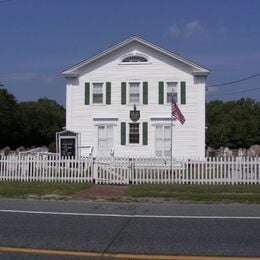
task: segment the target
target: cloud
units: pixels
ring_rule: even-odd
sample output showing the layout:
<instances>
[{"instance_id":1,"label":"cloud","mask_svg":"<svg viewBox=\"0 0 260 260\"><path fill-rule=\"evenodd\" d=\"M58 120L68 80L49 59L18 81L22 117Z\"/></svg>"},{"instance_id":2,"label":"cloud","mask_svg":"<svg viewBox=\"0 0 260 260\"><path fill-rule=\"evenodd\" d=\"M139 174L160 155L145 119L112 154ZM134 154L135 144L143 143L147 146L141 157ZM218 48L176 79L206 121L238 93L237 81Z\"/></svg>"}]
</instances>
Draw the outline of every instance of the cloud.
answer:
<instances>
[{"instance_id":1,"label":"cloud","mask_svg":"<svg viewBox=\"0 0 260 260\"><path fill-rule=\"evenodd\" d=\"M180 28L175 24L174 24L169 27L169 31L172 36L179 36L181 32Z\"/></svg>"},{"instance_id":2,"label":"cloud","mask_svg":"<svg viewBox=\"0 0 260 260\"><path fill-rule=\"evenodd\" d=\"M194 34L199 33L204 31L204 29L200 22L197 20L195 20L191 22L186 24L185 28L184 35L188 37L192 36Z\"/></svg>"},{"instance_id":3,"label":"cloud","mask_svg":"<svg viewBox=\"0 0 260 260\"><path fill-rule=\"evenodd\" d=\"M180 26L176 24L172 24L169 28L169 34L174 37L178 37L180 36L189 38L199 33L203 33L205 30L205 28L204 28L199 20L194 20L182 26Z\"/></svg>"}]
</instances>

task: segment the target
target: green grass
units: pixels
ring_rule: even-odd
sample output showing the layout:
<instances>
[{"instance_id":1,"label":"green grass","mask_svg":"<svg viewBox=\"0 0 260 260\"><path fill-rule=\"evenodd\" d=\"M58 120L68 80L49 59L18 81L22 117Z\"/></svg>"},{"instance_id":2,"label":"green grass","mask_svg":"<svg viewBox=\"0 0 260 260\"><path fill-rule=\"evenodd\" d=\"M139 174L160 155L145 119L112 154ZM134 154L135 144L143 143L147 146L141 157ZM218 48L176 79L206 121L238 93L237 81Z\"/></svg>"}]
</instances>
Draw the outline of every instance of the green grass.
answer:
<instances>
[{"instance_id":1,"label":"green grass","mask_svg":"<svg viewBox=\"0 0 260 260\"><path fill-rule=\"evenodd\" d=\"M133 185L128 187L127 191L127 195L134 198L141 198L145 197L154 198L174 199L176 200L183 201L222 202L228 201L237 202L256 203L260 203L260 185L196 185L174 184L158 184L154 185Z\"/></svg>"},{"instance_id":2,"label":"green grass","mask_svg":"<svg viewBox=\"0 0 260 260\"><path fill-rule=\"evenodd\" d=\"M80 183L51 183L29 182L23 183L19 182L0 182L0 197L7 197L11 198L16 197L25 197L29 195L36 195L40 196L47 195L52 194L50 195L55 195L63 197L68 196L72 196L76 194L76 193L89 188L92 184Z\"/></svg>"}]
</instances>

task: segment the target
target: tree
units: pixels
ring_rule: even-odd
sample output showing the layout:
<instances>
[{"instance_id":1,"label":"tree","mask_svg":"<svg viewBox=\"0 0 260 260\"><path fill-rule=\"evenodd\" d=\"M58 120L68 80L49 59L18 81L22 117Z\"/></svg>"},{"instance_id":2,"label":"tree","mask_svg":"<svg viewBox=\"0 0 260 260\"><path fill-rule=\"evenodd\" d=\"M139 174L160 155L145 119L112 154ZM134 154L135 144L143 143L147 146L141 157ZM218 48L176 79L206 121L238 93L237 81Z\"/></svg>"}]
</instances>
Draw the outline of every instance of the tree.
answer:
<instances>
[{"instance_id":1,"label":"tree","mask_svg":"<svg viewBox=\"0 0 260 260\"><path fill-rule=\"evenodd\" d=\"M208 128L206 134L206 141L207 145L217 148L221 146L227 146L231 148L237 148L242 147L247 148L253 144L260 144L260 103L255 101L251 99L246 99L242 98L242 99L235 101L221 102L223 101L212 101L207 104L206 109L206 123Z\"/></svg>"},{"instance_id":2,"label":"tree","mask_svg":"<svg viewBox=\"0 0 260 260\"><path fill-rule=\"evenodd\" d=\"M41 98L36 102L22 102L18 105L20 110L23 124L23 130L22 130L25 140L26 146L39 146L44 145L49 146L53 142L55 142L56 132L60 131L65 124L65 109L60 105L56 101L45 98Z\"/></svg>"},{"instance_id":3,"label":"tree","mask_svg":"<svg viewBox=\"0 0 260 260\"><path fill-rule=\"evenodd\" d=\"M19 130L19 114L18 105L15 97L5 89L4 88L0 88L0 148L7 146L14 148L20 137Z\"/></svg>"}]
</instances>

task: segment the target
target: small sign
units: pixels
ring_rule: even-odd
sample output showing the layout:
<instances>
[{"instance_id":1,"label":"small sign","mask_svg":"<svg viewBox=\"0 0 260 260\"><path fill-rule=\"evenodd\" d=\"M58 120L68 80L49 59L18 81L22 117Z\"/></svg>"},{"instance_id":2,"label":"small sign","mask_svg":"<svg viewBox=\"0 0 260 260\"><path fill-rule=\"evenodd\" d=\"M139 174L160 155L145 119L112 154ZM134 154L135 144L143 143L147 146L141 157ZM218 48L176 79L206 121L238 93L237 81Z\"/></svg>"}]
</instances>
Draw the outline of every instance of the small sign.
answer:
<instances>
[{"instance_id":1,"label":"small sign","mask_svg":"<svg viewBox=\"0 0 260 260\"><path fill-rule=\"evenodd\" d=\"M134 122L138 121L140 118L140 111L138 110L136 110L136 105L134 105L134 110L131 110L130 113L130 119Z\"/></svg>"},{"instance_id":2,"label":"small sign","mask_svg":"<svg viewBox=\"0 0 260 260\"><path fill-rule=\"evenodd\" d=\"M74 138L61 138L60 141L60 155L63 157L71 157L75 158L76 150L76 139Z\"/></svg>"}]
</instances>

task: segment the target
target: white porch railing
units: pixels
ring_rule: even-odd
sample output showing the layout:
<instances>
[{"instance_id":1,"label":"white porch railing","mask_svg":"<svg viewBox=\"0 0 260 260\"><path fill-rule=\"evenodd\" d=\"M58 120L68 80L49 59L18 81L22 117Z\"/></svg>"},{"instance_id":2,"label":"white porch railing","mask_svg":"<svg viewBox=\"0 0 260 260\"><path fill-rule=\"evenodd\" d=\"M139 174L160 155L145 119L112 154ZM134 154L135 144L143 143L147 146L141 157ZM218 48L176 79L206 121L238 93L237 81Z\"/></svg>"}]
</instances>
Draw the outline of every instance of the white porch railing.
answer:
<instances>
[{"instance_id":1,"label":"white porch railing","mask_svg":"<svg viewBox=\"0 0 260 260\"><path fill-rule=\"evenodd\" d=\"M136 157L132 158L126 157L102 157L92 158L92 157L72 159L73 158L63 158L53 155L46 154L35 156L4 156L0 157L0 181L21 181L60 182L69 182L73 183L86 182L94 182L100 184L145 184L164 184L176 183L185 184L260 184L260 159L257 157L249 158L223 158L219 157L209 158L196 158L192 159L178 158L174 158L171 164L170 158L163 158L155 157L151 158L143 157Z\"/></svg>"}]
</instances>

